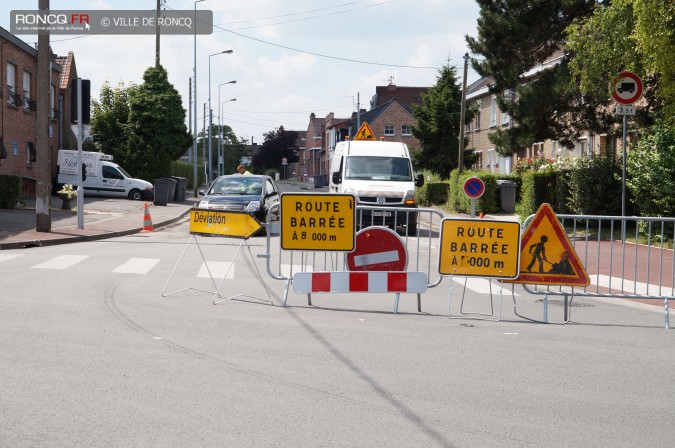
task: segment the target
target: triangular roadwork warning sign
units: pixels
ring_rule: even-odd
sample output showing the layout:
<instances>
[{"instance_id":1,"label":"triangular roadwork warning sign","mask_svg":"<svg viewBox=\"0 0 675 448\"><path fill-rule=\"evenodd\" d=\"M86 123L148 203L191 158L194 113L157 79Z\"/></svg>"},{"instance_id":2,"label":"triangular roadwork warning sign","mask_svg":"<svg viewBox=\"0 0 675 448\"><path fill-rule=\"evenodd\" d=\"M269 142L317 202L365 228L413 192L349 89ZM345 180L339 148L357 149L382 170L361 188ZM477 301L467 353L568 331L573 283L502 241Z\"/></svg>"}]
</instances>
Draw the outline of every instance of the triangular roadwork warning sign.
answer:
<instances>
[{"instance_id":1,"label":"triangular roadwork warning sign","mask_svg":"<svg viewBox=\"0 0 675 448\"><path fill-rule=\"evenodd\" d=\"M522 234L520 250L520 274L516 279L503 281L514 283L557 285L566 286L586 286L591 282L557 217L549 204L542 204L539 208L533 219Z\"/></svg>"},{"instance_id":2,"label":"triangular roadwork warning sign","mask_svg":"<svg viewBox=\"0 0 675 448\"><path fill-rule=\"evenodd\" d=\"M355 140L367 140L376 141L375 137L366 121L364 121L360 127L354 139Z\"/></svg>"}]
</instances>

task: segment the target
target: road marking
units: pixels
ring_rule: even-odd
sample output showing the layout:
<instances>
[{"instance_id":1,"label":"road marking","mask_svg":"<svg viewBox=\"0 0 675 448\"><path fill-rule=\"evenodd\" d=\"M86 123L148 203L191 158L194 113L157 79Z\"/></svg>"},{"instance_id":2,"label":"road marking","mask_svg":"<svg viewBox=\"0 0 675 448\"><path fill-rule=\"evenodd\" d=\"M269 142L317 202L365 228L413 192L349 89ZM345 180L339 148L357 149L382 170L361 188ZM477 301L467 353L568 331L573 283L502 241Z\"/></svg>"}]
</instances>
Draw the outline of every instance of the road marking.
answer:
<instances>
[{"instance_id":1,"label":"road marking","mask_svg":"<svg viewBox=\"0 0 675 448\"><path fill-rule=\"evenodd\" d=\"M621 278L607 276L605 275L590 275L591 284L610 289L610 288L615 291L622 291L627 294L646 295L654 295L659 294L659 286L657 285L640 282L634 282L630 280L625 280ZM674 288L662 286L661 289L661 294L667 295L670 291L671 295Z\"/></svg>"},{"instance_id":2,"label":"road marking","mask_svg":"<svg viewBox=\"0 0 675 448\"><path fill-rule=\"evenodd\" d=\"M21 256L25 254L0 254L0 262L7 261Z\"/></svg>"},{"instance_id":3,"label":"road marking","mask_svg":"<svg viewBox=\"0 0 675 448\"><path fill-rule=\"evenodd\" d=\"M466 288L478 293L483 294L499 294L502 288L500 284L492 282L488 280L483 278L469 277L466 283ZM464 277L453 277L453 281L463 286L466 278ZM508 295L512 294L510 289L504 289L503 294ZM514 292L515 297L520 295Z\"/></svg>"},{"instance_id":4,"label":"road marking","mask_svg":"<svg viewBox=\"0 0 675 448\"><path fill-rule=\"evenodd\" d=\"M147 274L161 259L137 258L130 258L129 260L112 271L114 273L142 274Z\"/></svg>"},{"instance_id":5,"label":"road marking","mask_svg":"<svg viewBox=\"0 0 675 448\"><path fill-rule=\"evenodd\" d=\"M203 263L198 273L197 277L202 278L210 278L209 271L213 278L221 278L234 279L234 266L232 262L223 262L207 261L209 262ZM224 276L227 272L227 277Z\"/></svg>"},{"instance_id":6,"label":"road marking","mask_svg":"<svg viewBox=\"0 0 675 448\"><path fill-rule=\"evenodd\" d=\"M40 264L31 267L33 268L40 269L47 269L62 270L70 267L90 257L89 256L83 255L61 255Z\"/></svg>"},{"instance_id":7,"label":"road marking","mask_svg":"<svg viewBox=\"0 0 675 448\"><path fill-rule=\"evenodd\" d=\"M306 264L303 269L302 264L280 264L280 272L282 276L288 278L292 277L294 273L299 272L313 272L313 266L310 264Z\"/></svg>"}]
</instances>

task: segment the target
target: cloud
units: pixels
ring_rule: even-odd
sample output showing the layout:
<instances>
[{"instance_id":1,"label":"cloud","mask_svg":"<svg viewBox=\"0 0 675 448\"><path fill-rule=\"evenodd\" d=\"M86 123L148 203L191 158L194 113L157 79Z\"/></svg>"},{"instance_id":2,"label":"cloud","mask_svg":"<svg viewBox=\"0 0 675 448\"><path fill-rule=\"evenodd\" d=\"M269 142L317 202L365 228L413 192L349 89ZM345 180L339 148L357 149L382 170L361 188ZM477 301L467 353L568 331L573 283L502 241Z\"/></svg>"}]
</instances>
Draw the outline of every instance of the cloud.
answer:
<instances>
[{"instance_id":1,"label":"cloud","mask_svg":"<svg viewBox=\"0 0 675 448\"><path fill-rule=\"evenodd\" d=\"M258 59L258 65L261 74L265 74L266 80L270 83L280 85L292 80L307 78L310 72L316 64L316 57L306 54L298 54L294 56L283 56L275 61L265 57Z\"/></svg>"}]
</instances>

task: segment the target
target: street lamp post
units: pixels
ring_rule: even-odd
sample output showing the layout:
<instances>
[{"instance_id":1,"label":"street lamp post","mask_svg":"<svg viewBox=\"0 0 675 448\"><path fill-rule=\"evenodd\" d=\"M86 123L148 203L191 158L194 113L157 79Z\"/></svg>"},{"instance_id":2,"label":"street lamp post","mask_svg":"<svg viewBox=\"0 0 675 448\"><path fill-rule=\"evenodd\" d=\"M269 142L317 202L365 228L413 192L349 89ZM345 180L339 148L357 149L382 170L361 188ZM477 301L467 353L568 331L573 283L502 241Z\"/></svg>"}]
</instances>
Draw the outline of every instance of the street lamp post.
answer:
<instances>
[{"instance_id":1,"label":"street lamp post","mask_svg":"<svg viewBox=\"0 0 675 448\"><path fill-rule=\"evenodd\" d=\"M193 196L198 198L198 175L197 166L198 162L197 151L197 61L196 38L197 34L195 25L194 38L194 60L193 71L194 87L193 116L194 124L193 128L194 132L193 139ZM196 0L194 3L194 17L195 23L197 23L196 4L205 0Z\"/></svg>"},{"instance_id":2,"label":"street lamp post","mask_svg":"<svg viewBox=\"0 0 675 448\"><path fill-rule=\"evenodd\" d=\"M469 56L466 52L464 56L463 87L462 91L461 104L459 138L458 172L461 175L463 168L463 158L465 134L465 118L466 100L467 78Z\"/></svg>"},{"instance_id":3,"label":"street lamp post","mask_svg":"<svg viewBox=\"0 0 675 448\"><path fill-rule=\"evenodd\" d=\"M208 176L207 183L212 180L212 121L211 98L211 57L221 54L230 54L234 51L230 49L231 50L226 50L209 55L208 76L208 86L209 90L208 101L209 112L208 135L208 168L207 172Z\"/></svg>"},{"instance_id":4,"label":"street lamp post","mask_svg":"<svg viewBox=\"0 0 675 448\"><path fill-rule=\"evenodd\" d=\"M222 128L221 126L221 138L219 142L220 151L219 154L219 161L221 160L220 157L224 158L224 146ZM227 100L222 102L221 103L219 99L220 108L219 112L219 116L222 116L223 112L223 104L227 102L237 101L236 100L236 98L234 98ZM219 170L220 168L220 162L219 164ZM223 172L224 170L224 165L223 167Z\"/></svg>"},{"instance_id":5,"label":"street lamp post","mask_svg":"<svg viewBox=\"0 0 675 448\"><path fill-rule=\"evenodd\" d=\"M227 84L236 84L237 80L233 80L228 82L223 83L218 86L218 97L219 113L218 117L219 129L219 133L220 137L218 143L218 164L217 162L218 170L218 176L222 175L221 170L221 166L220 162L221 158L223 131L222 133L222 119L220 91L220 87Z\"/></svg>"}]
</instances>

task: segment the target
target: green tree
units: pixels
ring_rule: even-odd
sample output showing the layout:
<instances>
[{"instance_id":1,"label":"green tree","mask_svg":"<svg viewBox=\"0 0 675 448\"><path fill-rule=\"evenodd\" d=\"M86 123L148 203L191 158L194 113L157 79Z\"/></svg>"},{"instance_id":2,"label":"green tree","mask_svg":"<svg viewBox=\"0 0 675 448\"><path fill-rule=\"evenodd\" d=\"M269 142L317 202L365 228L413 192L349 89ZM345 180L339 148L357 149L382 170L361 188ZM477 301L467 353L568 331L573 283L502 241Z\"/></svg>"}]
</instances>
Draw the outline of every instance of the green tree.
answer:
<instances>
[{"instance_id":1,"label":"green tree","mask_svg":"<svg viewBox=\"0 0 675 448\"><path fill-rule=\"evenodd\" d=\"M675 56L675 3L658 0L615 0L609 5L601 5L596 8L592 16L571 25L567 31L568 42L565 47L574 56L570 61L570 68L574 76L573 81L578 84L583 95L610 96L609 81L619 72L627 70L640 74L645 86L644 95L646 107L639 107L638 124L644 126L651 126L653 114L660 114L665 121L675 125L675 79L672 75Z\"/></svg>"},{"instance_id":2,"label":"green tree","mask_svg":"<svg viewBox=\"0 0 675 448\"><path fill-rule=\"evenodd\" d=\"M420 142L421 148L412 152L414 166L418 169L428 169L437 173L444 179L448 178L451 171L458 167L459 139L459 127L461 112L461 85L455 68L445 64L439 71L436 84L429 89L427 93L422 95L422 103L413 107L413 114L416 120L416 124L412 126L412 133ZM473 162L472 151L466 151L464 157L465 166L470 166ZM467 123L473 119L474 111L466 110L465 119Z\"/></svg>"},{"instance_id":3,"label":"green tree","mask_svg":"<svg viewBox=\"0 0 675 448\"><path fill-rule=\"evenodd\" d=\"M636 147L627 154L627 177L626 184L641 215L671 217L675 216L675 127L669 127L658 122L638 143Z\"/></svg>"},{"instance_id":4,"label":"green tree","mask_svg":"<svg viewBox=\"0 0 675 448\"><path fill-rule=\"evenodd\" d=\"M297 150L298 152L297 141L298 136L296 131L286 131L282 125L279 128L268 132L264 134L264 142L252 158L252 165L257 172L263 172L268 169L275 169L280 170L282 166L282 158L286 157L288 163L298 163Z\"/></svg>"},{"instance_id":5,"label":"green tree","mask_svg":"<svg viewBox=\"0 0 675 448\"><path fill-rule=\"evenodd\" d=\"M168 80L167 71L159 65L148 68L143 75L144 83L133 90L129 96L129 116L128 125L130 134L126 151L125 161L136 176L147 179L170 175L171 162L183 155L192 142L192 138L188 132L185 123L186 112L182 105L182 101L179 93Z\"/></svg>"},{"instance_id":6,"label":"green tree","mask_svg":"<svg viewBox=\"0 0 675 448\"><path fill-rule=\"evenodd\" d=\"M245 153L245 140L238 139L231 127L227 125L222 125L212 124L212 145L213 155L212 159L214 164L213 171L217 173L217 162L218 142L221 135L221 128L222 126L223 150L223 172L226 174L231 173L235 173L236 169ZM197 135L202 138L208 138L202 131Z\"/></svg>"},{"instance_id":7,"label":"green tree","mask_svg":"<svg viewBox=\"0 0 675 448\"><path fill-rule=\"evenodd\" d=\"M570 56L561 52L566 38L566 30L568 26L591 15L597 2L582 0L477 0L480 10L476 37L465 37L472 52L483 59L472 59L472 67L481 75L495 80L490 90L496 94L500 109L507 111L514 121L513 128L498 131L491 137L499 153L507 155L525 147L535 141L550 139L557 140L568 147L585 129L606 130L612 122L612 117L603 109L610 101L605 91L604 97L582 96L577 85L573 82L568 65ZM534 67L549 59L557 53L561 54L559 62L538 77L537 82L525 83L522 75Z\"/></svg>"},{"instance_id":8,"label":"green tree","mask_svg":"<svg viewBox=\"0 0 675 448\"><path fill-rule=\"evenodd\" d=\"M102 152L112 155L114 160L122 164L127 151L129 136L129 97L132 91L137 88L133 83L126 87L121 82L115 87L111 87L107 81L102 85L98 101L92 100L91 134L97 146Z\"/></svg>"}]
</instances>

